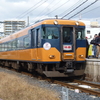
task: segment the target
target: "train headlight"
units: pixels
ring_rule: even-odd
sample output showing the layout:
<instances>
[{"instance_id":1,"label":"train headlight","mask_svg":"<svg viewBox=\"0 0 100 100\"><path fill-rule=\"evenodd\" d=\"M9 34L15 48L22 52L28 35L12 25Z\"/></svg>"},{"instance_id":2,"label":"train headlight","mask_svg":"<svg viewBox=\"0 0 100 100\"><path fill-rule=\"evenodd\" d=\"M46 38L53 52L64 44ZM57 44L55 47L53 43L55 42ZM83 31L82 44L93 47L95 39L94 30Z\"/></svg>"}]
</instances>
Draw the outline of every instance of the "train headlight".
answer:
<instances>
[{"instance_id":1,"label":"train headlight","mask_svg":"<svg viewBox=\"0 0 100 100\"><path fill-rule=\"evenodd\" d=\"M58 21L55 20L54 23L56 26L58 23Z\"/></svg>"},{"instance_id":2,"label":"train headlight","mask_svg":"<svg viewBox=\"0 0 100 100\"><path fill-rule=\"evenodd\" d=\"M84 58L84 55L79 55L80 58Z\"/></svg>"},{"instance_id":3,"label":"train headlight","mask_svg":"<svg viewBox=\"0 0 100 100\"><path fill-rule=\"evenodd\" d=\"M49 57L50 59L54 59L55 57L55 55L50 55Z\"/></svg>"},{"instance_id":4,"label":"train headlight","mask_svg":"<svg viewBox=\"0 0 100 100\"><path fill-rule=\"evenodd\" d=\"M78 26L79 24L78 20L75 24Z\"/></svg>"}]
</instances>

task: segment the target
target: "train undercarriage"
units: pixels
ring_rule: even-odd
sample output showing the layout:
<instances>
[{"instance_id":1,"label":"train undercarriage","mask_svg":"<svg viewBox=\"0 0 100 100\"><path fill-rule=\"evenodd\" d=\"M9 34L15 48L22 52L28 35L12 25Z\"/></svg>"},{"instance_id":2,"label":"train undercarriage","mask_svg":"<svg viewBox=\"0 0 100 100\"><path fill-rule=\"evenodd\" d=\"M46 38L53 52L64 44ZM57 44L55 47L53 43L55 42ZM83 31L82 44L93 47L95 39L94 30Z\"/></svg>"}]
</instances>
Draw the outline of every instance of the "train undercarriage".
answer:
<instances>
[{"instance_id":1,"label":"train undercarriage","mask_svg":"<svg viewBox=\"0 0 100 100\"><path fill-rule=\"evenodd\" d=\"M80 76L84 74L85 66L85 62L81 63L72 62L70 61L53 64L47 64L35 63L29 62L13 61L9 61L1 60L0 63L1 66L5 66L11 68L13 68L20 71L20 70L32 72L31 73L37 72L42 75L45 75L47 77L65 77L76 76Z\"/></svg>"}]
</instances>

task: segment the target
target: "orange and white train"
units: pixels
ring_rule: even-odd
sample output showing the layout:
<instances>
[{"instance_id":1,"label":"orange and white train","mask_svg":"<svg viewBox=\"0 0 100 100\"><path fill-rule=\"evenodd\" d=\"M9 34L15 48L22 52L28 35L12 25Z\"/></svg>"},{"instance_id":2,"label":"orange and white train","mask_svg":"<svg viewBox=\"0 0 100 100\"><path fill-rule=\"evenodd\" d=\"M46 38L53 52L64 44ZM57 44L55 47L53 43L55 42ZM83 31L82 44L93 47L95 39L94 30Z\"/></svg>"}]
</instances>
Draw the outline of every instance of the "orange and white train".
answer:
<instances>
[{"instance_id":1,"label":"orange and white train","mask_svg":"<svg viewBox=\"0 0 100 100\"><path fill-rule=\"evenodd\" d=\"M47 19L36 23L35 24L28 27L11 35L0 40L0 64L8 67L12 67L19 70L21 69L29 71L33 73L36 72L46 75L48 77L62 77L79 76L84 74L85 66L86 48L85 29L85 25L83 22L70 20L60 19Z\"/></svg>"}]
</instances>

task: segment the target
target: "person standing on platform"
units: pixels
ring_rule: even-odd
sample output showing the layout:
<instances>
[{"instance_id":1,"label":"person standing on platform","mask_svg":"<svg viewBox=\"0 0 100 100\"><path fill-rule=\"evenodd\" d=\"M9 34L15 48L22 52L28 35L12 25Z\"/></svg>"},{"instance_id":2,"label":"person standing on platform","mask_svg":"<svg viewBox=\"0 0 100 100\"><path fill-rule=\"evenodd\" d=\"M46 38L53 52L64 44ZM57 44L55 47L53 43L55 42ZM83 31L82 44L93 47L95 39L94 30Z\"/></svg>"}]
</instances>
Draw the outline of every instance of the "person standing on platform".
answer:
<instances>
[{"instance_id":1,"label":"person standing on platform","mask_svg":"<svg viewBox=\"0 0 100 100\"><path fill-rule=\"evenodd\" d=\"M89 49L89 53L90 57L91 55L95 58L96 58L97 50L97 45L96 40L95 40L98 35L96 34L95 34L93 39L91 40ZM92 45L91 46L91 44L92 44Z\"/></svg>"},{"instance_id":2,"label":"person standing on platform","mask_svg":"<svg viewBox=\"0 0 100 100\"><path fill-rule=\"evenodd\" d=\"M88 56L89 44L86 36L86 48L87 46L86 51L86 58L88 58Z\"/></svg>"},{"instance_id":3,"label":"person standing on platform","mask_svg":"<svg viewBox=\"0 0 100 100\"><path fill-rule=\"evenodd\" d=\"M93 45L94 57L95 58L96 58L97 50L97 44L95 43ZM95 40L98 35L96 34L95 33L93 40L95 41Z\"/></svg>"},{"instance_id":4,"label":"person standing on platform","mask_svg":"<svg viewBox=\"0 0 100 100\"><path fill-rule=\"evenodd\" d=\"M98 58L100 54L100 32L97 37L96 36L95 41L97 46L97 50L96 57Z\"/></svg>"}]
</instances>

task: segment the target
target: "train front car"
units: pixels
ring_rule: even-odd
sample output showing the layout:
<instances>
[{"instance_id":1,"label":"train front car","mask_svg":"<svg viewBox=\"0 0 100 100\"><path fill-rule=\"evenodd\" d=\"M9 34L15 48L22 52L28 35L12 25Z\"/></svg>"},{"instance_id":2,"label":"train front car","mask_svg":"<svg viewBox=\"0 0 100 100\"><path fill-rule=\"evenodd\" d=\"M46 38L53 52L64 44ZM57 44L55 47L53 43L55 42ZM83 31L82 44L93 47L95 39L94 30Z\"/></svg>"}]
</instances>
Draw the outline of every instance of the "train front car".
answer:
<instances>
[{"instance_id":1,"label":"train front car","mask_svg":"<svg viewBox=\"0 0 100 100\"><path fill-rule=\"evenodd\" d=\"M44 20L42 23L41 28L42 32L41 41L38 40L40 40L38 37L39 37L39 33L38 35L37 39L38 43L38 48L39 48L38 53L38 60L43 63L41 63L37 64L37 70L39 73L43 73L48 77L64 77L75 76L79 76L84 74L85 66L86 47L85 31L85 27L84 23L77 21L65 20L56 19L52 20ZM39 46L40 44L42 45L39 47ZM40 48L41 46L42 46L42 48Z\"/></svg>"}]
</instances>

